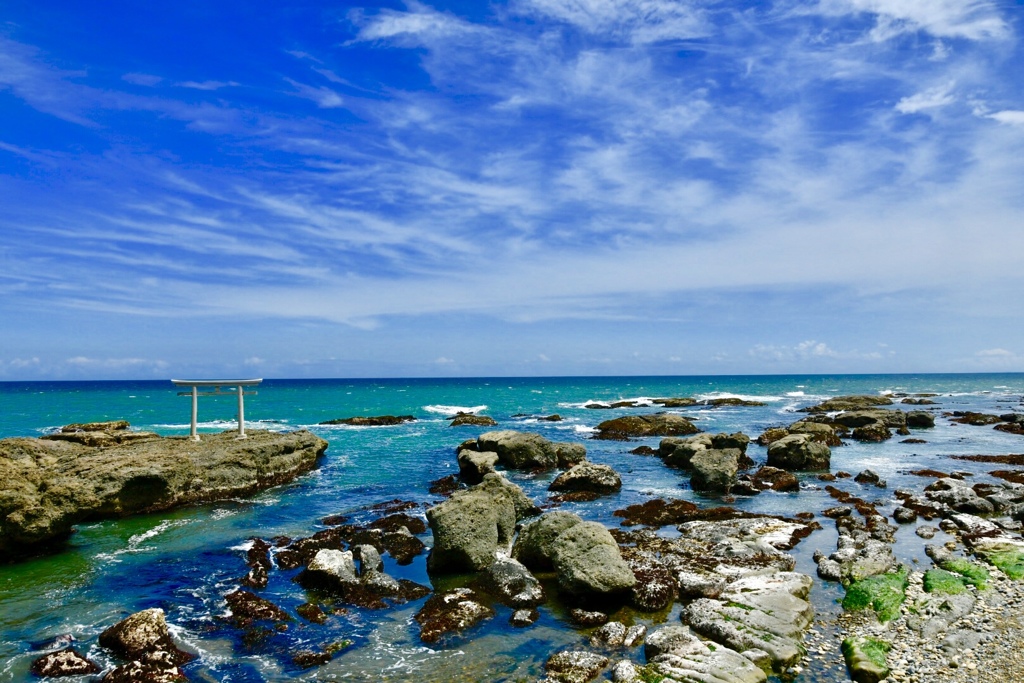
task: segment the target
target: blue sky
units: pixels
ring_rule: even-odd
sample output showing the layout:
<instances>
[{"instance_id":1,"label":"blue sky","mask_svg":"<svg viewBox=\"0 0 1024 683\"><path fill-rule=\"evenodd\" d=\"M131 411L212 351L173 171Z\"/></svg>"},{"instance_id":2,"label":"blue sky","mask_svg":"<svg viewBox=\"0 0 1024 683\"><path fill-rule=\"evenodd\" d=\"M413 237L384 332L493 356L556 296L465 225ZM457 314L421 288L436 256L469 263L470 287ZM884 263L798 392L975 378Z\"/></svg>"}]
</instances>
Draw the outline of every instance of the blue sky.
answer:
<instances>
[{"instance_id":1,"label":"blue sky","mask_svg":"<svg viewBox=\"0 0 1024 683\"><path fill-rule=\"evenodd\" d=\"M0 380L243 375L274 377L1024 371L1024 67L1022 2L978 0L833 0L763 3L650 0L541 0L355 3L335 2L30 2L11 0L0 15Z\"/></svg>"}]
</instances>

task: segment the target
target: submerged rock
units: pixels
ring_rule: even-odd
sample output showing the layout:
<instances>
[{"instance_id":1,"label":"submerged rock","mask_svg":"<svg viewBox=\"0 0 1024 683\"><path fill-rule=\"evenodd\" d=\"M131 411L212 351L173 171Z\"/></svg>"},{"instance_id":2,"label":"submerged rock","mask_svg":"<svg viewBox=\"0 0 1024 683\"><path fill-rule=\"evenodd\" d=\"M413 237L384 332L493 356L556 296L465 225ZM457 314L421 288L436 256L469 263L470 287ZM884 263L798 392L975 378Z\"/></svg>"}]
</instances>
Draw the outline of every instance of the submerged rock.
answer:
<instances>
[{"instance_id":1,"label":"submerged rock","mask_svg":"<svg viewBox=\"0 0 1024 683\"><path fill-rule=\"evenodd\" d=\"M336 419L320 422L319 425L339 425L362 426L393 426L417 420L415 416L409 415L399 416L385 415L383 416L357 416L353 417Z\"/></svg>"},{"instance_id":2,"label":"submerged rock","mask_svg":"<svg viewBox=\"0 0 1024 683\"><path fill-rule=\"evenodd\" d=\"M424 605L414 618L420 625L420 639L426 643L435 643L450 634L456 634L478 623L495 615L494 610L480 602L476 593L470 588L459 588L432 596Z\"/></svg>"},{"instance_id":3,"label":"submerged rock","mask_svg":"<svg viewBox=\"0 0 1024 683\"><path fill-rule=\"evenodd\" d=\"M0 518L0 551L17 550L59 539L70 533L75 523L171 509L188 504L242 496L286 482L313 469L329 444L305 430L284 434L252 430L246 439L238 440L235 431L203 436L198 442L182 437L148 437L92 447L71 440L18 438L0 440L0 500L5 500Z\"/></svg>"},{"instance_id":4,"label":"submerged rock","mask_svg":"<svg viewBox=\"0 0 1024 683\"><path fill-rule=\"evenodd\" d=\"M102 670L98 665L88 659L83 655L70 647L65 649L49 653L34 660L30 668L31 674L41 677L79 676L98 673Z\"/></svg>"},{"instance_id":5,"label":"submerged rock","mask_svg":"<svg viewBox=\"0 0 1024 683\"><path fill-rule=\"evenodd\" d=\"M585 683L594 679L607 667L610 661L607 657L595 653L583 651L561 651L550 657L545 664L548 681L560 683Z\"/></svg>"}]
</instances>

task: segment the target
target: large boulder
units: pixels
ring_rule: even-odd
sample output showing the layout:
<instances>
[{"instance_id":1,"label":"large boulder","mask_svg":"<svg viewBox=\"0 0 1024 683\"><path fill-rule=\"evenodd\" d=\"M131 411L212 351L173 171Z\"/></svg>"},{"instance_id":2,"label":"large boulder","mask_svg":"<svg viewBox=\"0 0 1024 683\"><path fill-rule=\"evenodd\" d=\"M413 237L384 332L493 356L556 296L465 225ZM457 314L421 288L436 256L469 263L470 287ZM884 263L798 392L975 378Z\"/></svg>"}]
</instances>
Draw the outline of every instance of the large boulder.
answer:
<instances>
[{"instance_id":1,"label":"large boulder","mask_svg":"<svg viewBox=\"0 0 1024 683\"><path fill-rule=\"evenodd\" d=\"M627 440L631 438L661 436L682 436L696 433L700 430L688 419L680 415L669 413L653 413L655 414L625 416L602 422L597 427L597 433L595 438L610 440Z\"/></svg>"},{"instance_id":2,"label":"large boulder","mask_svg":"<svg viewBox=\"0 0 1024 683\"><path fill-rule=\"evenodd\" d=\"M837 434L835 427L829 424L807 420L801 420L790 425L785 429L790 434L809 434L813 440L821 442L828 446L837 446L843 443Z\"/></svg>"},{"instance_id":3,"label":"large boulder","mask_svg":"<svg viewBox=\"0 0 1024 683\"><path fill-rule=\"evenodd\" d=\"M358 576L352 552L335 549L320 549L304 571L297 578L305 587L338 590L359 582Z\"/></svg>"},{"instance_id":4,"label":"large boulder","mask_svg":"<svg viewBox=\"0 0 1024 683\"><path fill-rule=\"evenodd\" d=\"M587 454L586 447L582 444L571 442L555 442L555 446L557 461L557 467L560 469L568 469L577 464L586 460Z\"/></svg>"},{"instance_id":5,"label":"large boulder","mask_svg":"<svg viewBox=\"0 0 1024 683\"><path fill-rule=\"evenodd\" d=\"M490 451L496 453L501 464L509 469L552 469L558 465L557 449L554 444L539 434L512 430L502 430L483 433L477 440L479 451L484 452Z\"/></svg>"},{"instance_id":6,"label":"large boulder","mask_svg":"<svg viewBox=\"0 0 1024 683\"><path fill-rule=\"evenodd\" d=\"M288 481L315 468L328 443L306 431L278 433L254 430L241 440L234 431L202 436L199 442L182 437L125 438L111 445L87 446L81 440L17 438L0 440L0 552L16 551L65 537L81 522L166 510L199 502L244 496ZM103 430L62 433L70 435L104 432Z\"/></svg>"},{"instance_id":7,"label":"large boulder","mask_svg":"<svg viewBox=\"0 0 1024 683\"><path fill-rule=\"evenodd\" d=\"M691 479L691 484L694 490L709 492L728 492L736 482L737 473L739 469L739 462L742 452L734 447L725 449L706 449L697 453L691 460L690 465L693 471Z\"/></svg>"},{"instance_id":8,"label":"large boulder","mask_svg":"<svg viewBox=\"0 0 1024 683\"><path fill-rule=\"evenodd\" d=\"M492 451L481 452L462 448L457 455L457 460L462 480L470 484L477 484L481 482L484 475L496 471L495 467L499 460L498 455Z\"/></svg>"},{"instance_id":9,"label":"large boulder","mask_svg":"<svg viewBox=\"0 0 1024 683\"><path fill-rule=\"evenodd\" d=\"M599 464L586 461L577 464L561 474L550 484L549 491L589 491L601 494L612 493L621 489L622 484L621 479L614 469L607 465Z\"/></svg>"},{"instance_id":10,"label":"large boulder","mask_svg":"<svg viewBox=\"0 0 1024 683\"><path fill-rule=\"evenodd\" d=\"M768 448L767 465L787 470L828 470L830 465L831 449L826 445L814 440L807 434L792 434L772 443Z\"/></svg>"},{"instance_id":11,"label":"large boulder","mask_svg":"<svg viewBox=\"0 0 1024 683\"><path fill-rule=\"evenodd\" d=\"M519 488L496 473L486 474L481 484L469 489L458 491L445 501L427 510L427 519L434 538L434 545L428 559L428 569L435 573L470 571L480 571L490 566L499 550L507 553L511 545L517 520L529 513L534 507L531 501Z\"/></svg>"},{"instance_id":12,"label":"large boulder","mask_svg":"<svg viewBox=\"0 0 1024 683\"><path fill-rule=\"evenodd\" d=\"M909 411L906 416L906 423L908 427L919 428L931 428L935 426L935 422L934 415L926 411L918 410L918 411Z\"/></svg>"},{"instance_id":13,"label":"large boulder","mask_svg":"<svg viewBox=\"0 0 1024 683\"><path fill-rule=\"evenodd\" d=\"M684 438L674 437L669 437L661 440L657 453L667 466L686 470L690 469L690 464L694 455L713 447L712 434L700 434L698 435Z\"/></svg>"},{"instance_id":14,"label":"large boulder","mask_svg":"<svg viewBox=\"0 0 1024 683\"><path fill-rule=\"evenodd\" d=\"M628 591L635 583L635 578L627 563L623 559L616 541L604 526L596 522L582 522L571 526L556 537L551 547L553 568L558 572L559 586L568 593L581 597L605 596Z\"/></svg>"},{"instance_id":15,"label":"large boulder","mask_svg":"<svg viewBox=\"0 0 1024 683\"><path fill-rule=\"evenodd\" d=\"M582 522L581 518L573 513L562 511L556 511L543 514L537 519L523 526L515 542L511 555L529 568L540 571L550 571L553 567L553 545L555 540L563 531Z\"/></svg>"}]
</instances>

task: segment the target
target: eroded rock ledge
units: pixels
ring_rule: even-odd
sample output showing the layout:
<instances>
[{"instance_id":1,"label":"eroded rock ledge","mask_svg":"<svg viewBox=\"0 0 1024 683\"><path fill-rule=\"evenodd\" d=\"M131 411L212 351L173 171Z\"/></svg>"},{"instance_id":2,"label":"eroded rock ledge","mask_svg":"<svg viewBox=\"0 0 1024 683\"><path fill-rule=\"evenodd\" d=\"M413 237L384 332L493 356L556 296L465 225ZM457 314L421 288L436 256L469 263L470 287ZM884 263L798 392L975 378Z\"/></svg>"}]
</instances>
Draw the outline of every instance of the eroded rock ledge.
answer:
<instances>
[{"instance_id":1,"label":"eroded rock ledge","mask_svg":"<svg viewBox=\"0 0 1024 683\"><path fill-rule=\"evenodd\" d=\"M0 439L0 550L17 554L66 537L76 523L170 509L189 504L245 495L289 481L315 468L318 458L325 452L328 443L305 430L288 433L254 431L241 441L233 431L203 436L199 443L184 437L161 437L155 434L129 431L127 422L77 424L50 437Z\"/></svg>"}]
</instances>

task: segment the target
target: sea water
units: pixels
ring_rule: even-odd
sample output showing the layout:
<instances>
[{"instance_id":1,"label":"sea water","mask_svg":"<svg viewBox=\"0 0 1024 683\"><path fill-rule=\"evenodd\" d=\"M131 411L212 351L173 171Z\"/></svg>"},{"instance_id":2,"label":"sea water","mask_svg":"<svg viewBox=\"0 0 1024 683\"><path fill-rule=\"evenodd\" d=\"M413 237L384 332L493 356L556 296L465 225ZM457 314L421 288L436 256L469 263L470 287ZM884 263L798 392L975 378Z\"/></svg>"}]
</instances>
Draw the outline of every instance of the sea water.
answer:
<instances>
[{"instance_id":1,"label":"sea water","mask_svg":"<svg viewBox=\"0 0 1024 683\"><path fill-rule=\"evenodd\" d=\"M654 497L683 498L712 507L722 500L691 491L686 473L666 468L659 459L629 453L641 444L657 447L658 438L626 442L592 440L597 423L616 416L661 410L658 406L601 410L585 407L588 403L664 397L739 397L762 402L763 406L678 409L707 433L743 431L753 438L769 427L786 425L801 418L799 409L842 394L934 393L938 411L967 410L999 414L1023 411L1024 374L919 375L298 380L266 380L246 402L246 429L311 430L331 444L317 470L292 482L251 496L161 513L81 525L59 552L0 566L0 681L28 680L30 664L53 638L71 634L78 649L105 667L116 664L96 643L99 632L131 613L153 607L163 608L177 638L201 657L185 669L194 681L518 681L539 678L546 658L560 649L585 645L585 635L568 625L566 606L554 601L540 608L541 618L532 628L514 629L507 624L510 610L496 604L497 616L440 646L424 646L413 618L423 600L379 612L351 608L320 626L299 620L257 643L246 643L227 621L224 595L238 587L250 538L304 537L324 528L318 520L341 512L367 520L367 506L397 498L427 506L440 500L428 492L429 482L456 472L455 446L488 428L450 426L447 418L462 410L493 416L499 428L535 431L554 441L575 441L586 445L589 460L610 465L622 475L623 490L592 502L562 504L560 508L613 527L619 523L613 511ZM0 382L0 437L41 436L67 423L128 419L134 428L169 435L188 434L190 404L170 382ZM1024 453L1024 437L981 427L954 424L939 416L934 429L914 431L926 444L903 444L900 436L882 444L852 442L833 449L832 469L855 473L869 467L888 481L888 489L866 488L845 479L835 485L876 502L884 514L895 508L892 491L906 484L920 490L924 482L907 471L926 468L974 472L974 481L992 481L988 465L949 459L954 455ZM801 492L737 498L733 505L749 511L786 515L813 511L823 526L794 549L798 570L814 576L813 550L835 550L835 526L819 512L835 503L813 475L801 475ZM199 399L200 434L234 428L236 401L231 396ZM275 570L262 596L290 611L310 598L288 572ZM289 659L292 652L342 640L351 643L329 663L313 669L299 669ZM333 418L384 415L415 415L416 421L388 427L320 426ZM539 505L549 501L547 487L557 473L508 473ZM911 524L899 532L898 560L928 564ZM822 617L836 614L839 587L817 580L811 598ZM423 555L404 568L385 556L385 571L431 587ZM810 666L797 681L843 680L842 670ZM678 623L679 605L664 614L633 616L653 629L662 623ZM759 465L765 461L765 449L752 443L747 451ZM466 577L436 579L440 587L456 585ZM565 418L557 423L536 419L554 412ZM622 654L642 661L642 648Z\"/></svg>"}]
</instances>

